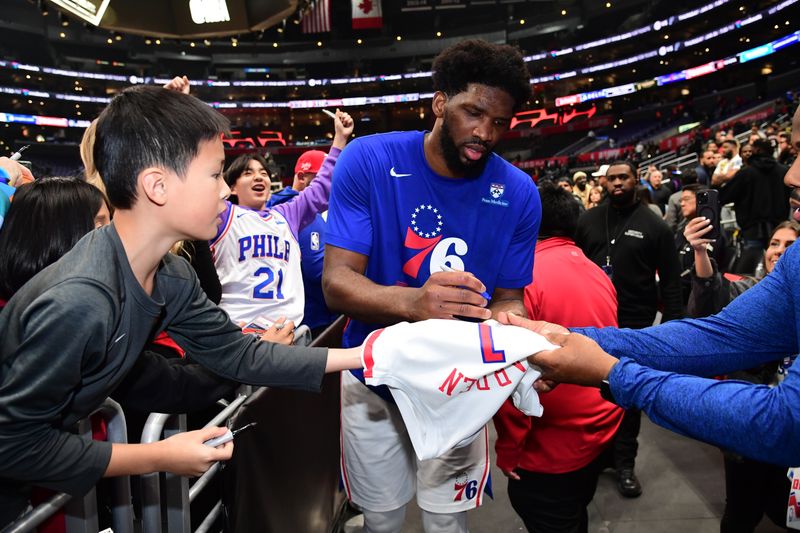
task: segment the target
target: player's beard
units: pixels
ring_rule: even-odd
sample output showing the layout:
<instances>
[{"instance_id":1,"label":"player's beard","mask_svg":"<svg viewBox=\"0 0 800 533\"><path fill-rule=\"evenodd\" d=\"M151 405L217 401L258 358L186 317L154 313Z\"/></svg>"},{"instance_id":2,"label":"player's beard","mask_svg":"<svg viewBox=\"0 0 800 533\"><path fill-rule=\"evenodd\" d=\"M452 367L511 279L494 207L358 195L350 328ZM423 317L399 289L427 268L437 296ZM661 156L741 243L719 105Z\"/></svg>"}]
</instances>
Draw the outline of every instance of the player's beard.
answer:
<instances>
[{"instance_id":1,"label":"player's beard","mask_svg":"<svg viewBox=\"0 0 800 533\"><path fill-rule=\"evenodd\" d=\"M440 146L446 165L451 172L457 176L472 177L477 177L482 173L492 153L492 149L485 143L477 139L473 139L468 142L485 146L487 150L481 158L473 162L471 160L467 165L462 161L459 148L456 144L448 125L447 111L445 111L442 122L440 141Z\"/></svg>"}]
</instances>

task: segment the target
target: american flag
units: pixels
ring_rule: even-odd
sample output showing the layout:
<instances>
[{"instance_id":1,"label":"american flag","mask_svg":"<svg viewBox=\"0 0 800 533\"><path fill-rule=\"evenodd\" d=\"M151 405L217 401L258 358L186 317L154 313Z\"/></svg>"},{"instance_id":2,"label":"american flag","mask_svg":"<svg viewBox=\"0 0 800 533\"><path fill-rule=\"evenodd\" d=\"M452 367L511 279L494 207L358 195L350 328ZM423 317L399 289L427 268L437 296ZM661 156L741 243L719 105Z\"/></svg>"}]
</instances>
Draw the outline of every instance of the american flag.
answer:
<instances>
[{"instance_id":1,"label":"american flag","mask_svg":"<svg viewBox=\"0 0 800 533\"><path fill-rule=\"evenodd\" d=\"M316 33L331 32L330 0L317 0L311 3L311 7L308 9L303 17L301 27L303 33Z\"/></svg>"}]
</instances>

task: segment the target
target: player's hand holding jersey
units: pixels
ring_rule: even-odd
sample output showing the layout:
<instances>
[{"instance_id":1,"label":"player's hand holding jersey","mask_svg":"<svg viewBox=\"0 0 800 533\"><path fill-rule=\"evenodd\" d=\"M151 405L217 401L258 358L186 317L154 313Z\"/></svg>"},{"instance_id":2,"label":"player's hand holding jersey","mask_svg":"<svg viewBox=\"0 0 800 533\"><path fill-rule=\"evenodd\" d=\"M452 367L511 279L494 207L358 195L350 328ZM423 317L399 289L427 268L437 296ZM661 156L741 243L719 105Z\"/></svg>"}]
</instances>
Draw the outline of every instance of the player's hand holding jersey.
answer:
<instances>
[{"instance_id":1,"label":"player's hand holding jersey","mask_svg":"<svg viewBox=\"0 0 800 533\"><path fill-rule=\"evenodd\" d=\"M419 321L434 318L451 319L457 316L481 319L491 319L491 311L485 307L489 302L480 294L487 290L482 282L472 274L468 272L436 272L430 276L422 286L410 294L412 301L411 308L414 314L413 321Z\"/></svg>"}]
</instances>

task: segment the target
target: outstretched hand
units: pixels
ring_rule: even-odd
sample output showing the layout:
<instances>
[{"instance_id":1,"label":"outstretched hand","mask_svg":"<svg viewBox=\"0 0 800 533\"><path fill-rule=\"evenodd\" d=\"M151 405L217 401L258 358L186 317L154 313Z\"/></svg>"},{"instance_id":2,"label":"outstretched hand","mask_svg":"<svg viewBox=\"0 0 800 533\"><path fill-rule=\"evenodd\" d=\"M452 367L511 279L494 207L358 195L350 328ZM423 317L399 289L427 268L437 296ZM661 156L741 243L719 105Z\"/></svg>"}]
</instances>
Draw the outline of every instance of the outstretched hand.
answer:
<instances>
[{"instance_id":1,"label":"outstretched hand","mask_svg":"<svg viewBox=\"0 0 800 533\"><path fill-rule=\"evenodd\" d=\"M558 333L566 335L570 333L568 329L560 325L544 321L531 320L520 316L510 312L501 311L497 316L497 320L503 324L512 325L525 328L545 336L549 333ZM558 382L543 376L534 382L533 387L539 393L544 393L549 392L557 387Z\"/></svg>"},{"instance_id":2,"label":"outstretched hand","mask_svg":"<svg viewBox=\"0 0 800 533\"><path fill-rule=\"evenodd\" d=\"M568 329L560 325L543 321L530 320L510 312L502 311L498 313L497 319L499 323L522 327L543 335L547 333L557 333L568 334L570 333Z\"/></svg>"},{"instance_id":3,"label":"outstretched hand","mask_svg":"<svg viewBox=\"0 0 800 533\"><path fill-rule=\"evenodd\" d=\"M599 386L602 380L607 378L618 359L607 353L593 340L585 336L575 333L566 334L554 332L547 332L542 334L548 341L562 347L555 350L545 350L528 357L528 363L542 369L542 380L550 380L560 383L568 383L587 386Z\"/></svg>"},{"instance_id":4,"label":"outstretched hand","mask_svg":"<svg viewBox=\"0 0 800 533\"><path fill-rule=\"evenodd\" d=\"M511 313L499 313L497 318L499 322L525 328L540 334L553 344L562 347L555 350L545 350L527 358L528 363L539 368L542 373L541 378L534 384L537 392L546 392L552 389L555 383L570 383L579 385L598 386L602 380L606 379L618 359L603 351L594 340L576 333L572 333L562 326L544 321L535 321L523 318Z\"/></svg>"}]
</instances>

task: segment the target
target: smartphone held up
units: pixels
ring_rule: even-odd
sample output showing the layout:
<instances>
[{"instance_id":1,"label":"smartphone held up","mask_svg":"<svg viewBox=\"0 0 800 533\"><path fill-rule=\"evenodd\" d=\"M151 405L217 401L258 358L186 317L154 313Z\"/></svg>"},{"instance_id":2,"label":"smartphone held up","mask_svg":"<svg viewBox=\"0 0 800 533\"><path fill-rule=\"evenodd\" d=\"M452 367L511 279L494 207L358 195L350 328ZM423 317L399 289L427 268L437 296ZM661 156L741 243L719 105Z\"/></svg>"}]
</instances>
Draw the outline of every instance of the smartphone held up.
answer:
<instances>
[{"instance_id":1,"label":"smartphone held up","mask_svg":"<svg viewBox=\"0 0 800 533\"><path fill-rule=\"evenodd\" d=\"M719 238L721 234L720 227L720 209L718 197L718 191L711 189L696 192L696 213L698 217L704 217L710 221L711 230L702 237L714 240Z\"/></svg>"}]
</instances>

